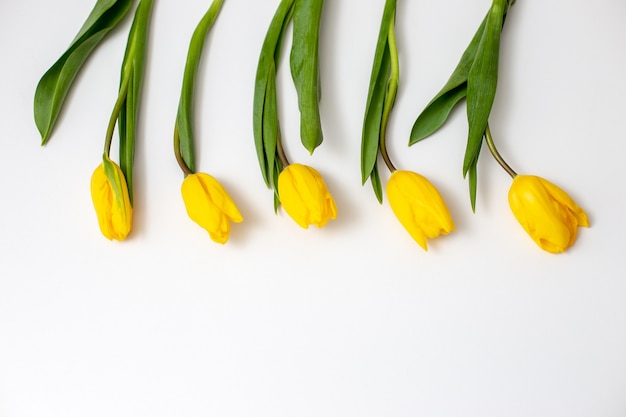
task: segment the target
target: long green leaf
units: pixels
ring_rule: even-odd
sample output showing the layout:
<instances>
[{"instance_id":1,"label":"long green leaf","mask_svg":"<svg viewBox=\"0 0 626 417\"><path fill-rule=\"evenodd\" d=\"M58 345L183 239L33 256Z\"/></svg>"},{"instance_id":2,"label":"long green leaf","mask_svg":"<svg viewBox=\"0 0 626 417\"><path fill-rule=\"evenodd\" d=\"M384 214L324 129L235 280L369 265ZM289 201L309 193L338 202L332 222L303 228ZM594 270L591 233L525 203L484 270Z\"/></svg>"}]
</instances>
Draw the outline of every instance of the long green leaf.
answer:
<instances>
[{"instance_id":1,"label":"long green leaf","mask_svg":"<svg viewBox=\"0 0 626 417\"><path fill-rule=\"evenodd\" d=\"M409 145L412 145L432 134L444 124L452 110L459 101L466 96L468 75L471 67L475 59L477 49L485 27L487 18L486 16L466 49L452 74L447 82L444 86L425 108L416 120L413 126L410 137Z\"/></svg>"},{"instance_id":2,"label":"long green leaf","mask_svg":"<svg viewBox=\"0 0 626 417\"><path fill-rule=\"evenodd\" d=\"M432 134L436 131L445 123L456 104L466 96L467 92L467 83L469 72L474 62L478 48L480 42L489 16L488 12L462 56L460 61L445 85L420 114L415 122L410 135L409 145L412 145L424 139ZM509 7L514 3L514 0L508 2L503 14L502 24L503 24L508 12Z\"/></svg>"},{"instance_id":3,"label":"long green leaf","mask_svg":"<svg viewBox=\"0 0 626 417\"><path fill-rule=\"evenodd\" d=\"M301 141L305 148L311 153L323 142L323 135L319 109L320 91L319 78L319 42L320 24L323 6L323 0L296 0L293 18L293 39L290 57L291 74L298 94L298 101L301 119L300 125Z\"/></svg>"},{"instance_id":4,"label":"long green leaf","mask_svg":"<svg viewBox=\"0 0 626 417\"><path fill-rule=\"evenodd\" d=\"M121 79L120 85L123 85L126 78L128 79L128 89L125 104L121 109L118 119L118 129L120 140L119 150L120 154L120 166L126 178L131 202L133 201L133 170L136 140L138 115L144 75L148 33L153 0L141 0L136 10L129 34L124 60L122 64Z\"/></svg>"},{"instance_id":5,"label":"long green leaf","mask_svg":"<svg viewBox=\"0 0 626 417\"><path fill-rule=\"evenodd\" d=\"M370 180L373 190L378 201L382 204L383 198L383 189L378 169L377 168L377 162L373 169L370 176Z\"/></svg>"},{"instance_id":6,"label":"long green leaf","mask_svg":"<svg viewBox=\"0 0 626 417\"><path fill-rule=\"evenodd\" d=\"M472 211L476 212L475 211L476 207L477 187L477 161L474 161L470 166L468 172L468 176L469 192Z\"/></svg>"},{"instance_id":7,"label":"long green leaf","mask_svg":"<svg viewBox=\"0 0 626 417\"><path fill-rule=\"evenodd\" d=\"M463 97L467 97L467 111L469 130L466 150L463 166L463 176L469 175L470 198L472 207L475 211L477 182L477 162L489 116L494 101L497 84L500 35L510 7L516 0L494 0L490 9L463 55L451 77L444 87L427 106L419 116L413 127L409 144L412 145L433 133L444 124L453 108Z\"/></svg>"},{"instance_id":8,"label":"long green leaf","mask_svg":"<svg viewBox=\"0 0 626 417\"><path fill-rule=\"evenodd\" d=\"M268 75L266 89L265 100L263 106L263 151L266 158L269 178L275 178L274 170L279 159L277 156L277 150L280 132L278 116L278 111L276 85L275 75L277 70L271 65L268 69ZM278 184L274 180L273 185Z\"/></svg>"},{"instance_id":9,"label":"long green leaf","mask_svg":"<svg viewBox=\"0 0 626 417\"><path fill-rule=\"evenodd\" d=\"M361 151L361 171L363 185L370 177L376 195L379 201L382 201L382 187L376 181L381 182L378 174L376 161L379 153L381 129L383 122L383 116L387 94L387 88L391 71L391 63L388 40L389 32L394 19L396 8L396 0L387 0L383 12L372 68L363 125Z\"/></svg>"},{"instance_id":10,"label":"long green leaf","mask_svg":"<svg viewBox=\"0 0 626 417\"><path fill-rule=\"evenodd\" d=\"M265 152L264 123L264 118L268 79L265 73L268 69L264 67L264 73L260 74L260 67L257 71L257 79L255 85L253 104L253 132L255 148L257 155L263 178L267 186L270 187L271 183L269 174L270 170L268 163L268 158Z\"/></svg>"},{"instance_id":11,"label":"long green leaf","mask_svg":"<svg viewBox=\"0 0 626 417\"><path fill-rule=\"evenodd\" d=\"M385 48L381 61L382 65L376 79L372 89L371 99L366 110L363 127L361 151L361 171L363 185L367 180L375 167L380 148L380 134L388 80L390 72L390 62L389 51Z\"/></svg>"},{"instance_id":12,"label":"long green leaf","mask_svg":"<svg viewBox=\"0 0 626 417\"><path fill-rule=\"evenodd\" d=\"M273 179L273 183L276 184L278 183L278 179L280 172L284 169L283 165L280 159L276 158L275 161L275 165L272 171ZM276 214L280 205L280 199L277 187L274 187L273 194L274 210Z\"/></svg>"},{"instance_id":13,"label":"long green leaf","mask_svg":"<svg viewBox=\"0 0 626 417\"><path fill-rule=\"evenodd\" d=\"M467 115L469 127L468 139L463 168L463 174L466 175L470 167L477 160L489 116L495 97L497 86L500 37L507 0L494 0L488 15L486 25L476 53L476 57L468 75L467 99Z\"/></svg>"},{"instance_id":14,"label":"long green leaf","mask_svg":"<svg viewBox=\"0 0 626 417\"><path fill-rule=\"evenodd\" d=\"M277 112L275 118L271 113L276 107L276 87L275 82L277 63L279 59L282 41L285 30L293 15L293 8L295 0L282 0L273 17L263 43L256 72L253 105L253 133L257 155L264 180L267 186L271 187L275 184L273 172L276 166L276 150L277 137L279 130ZM270 106L270 118L266 113L266 106ZM268 148L270 153L265 152Z\"/></svg>"},{"instance_id":15,"label":"long green leaf","mask_svg":"<svg viewBox=\"0 0 626 417\"><path fill-rule=\"evenodd\" d=\"M52 133L56 121L62 109L64 102L76 76L91 53L100 43L109 31L117 25L129 10L133 0L98 0L87 19L66 51L42 77L37 86L34 98L34 117L36 125L42 138L42 145L46 144Z\"/></svg>"},{"instance_id":16,"label":"long green leaf","mask_svg":"<svg viewBox=\"0 0 626 417\"><path fill-rule=\"evenodd\" d=\"M192 34L187 56L176 121L176 128L179 136L180 150L183 160L189 169L195 173L195 159L193 125L193 108L195 81L205 42L208 33L215 21L223 3L223 0L214 0L209 8L202 18Z\"/></svg>"}]
</instances>

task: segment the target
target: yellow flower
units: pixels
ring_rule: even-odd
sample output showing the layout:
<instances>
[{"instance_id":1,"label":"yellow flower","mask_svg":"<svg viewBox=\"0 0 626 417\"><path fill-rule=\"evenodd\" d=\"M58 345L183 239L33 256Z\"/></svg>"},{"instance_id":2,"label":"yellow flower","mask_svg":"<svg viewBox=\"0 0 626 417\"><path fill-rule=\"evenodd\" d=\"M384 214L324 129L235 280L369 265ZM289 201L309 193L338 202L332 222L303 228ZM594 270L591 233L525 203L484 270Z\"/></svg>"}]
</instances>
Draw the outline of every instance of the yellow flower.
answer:
<instances>
[{"instance_id":1,"label":"yellow flower","mask_svg":"<svg viewBox=\"0 0 626 417\"><path fill-rule=\"evenodd\" d=\"M508 195L509 203L514 215L522 226L535 242L543 249L551 253L561 253L574 244L576 239L578 226L590 226L585 212L560 188L541 177L528 175L517 175L514 179Z\"/></svg>"},{"instance_id":2,"label":"yellow flower","mask_svg":"<svg viewBox=\"0 0 626 417\"><path fill-rule=\"evenodd\" d=\"M121 241L127 237L131 229L132 219L132 211L127 184L123 173L119 166L111 160L105 155L101 164L96 169L92 175L91 180L91 191L92 199L97 216L100 229L103 235L110 240L114 239Z\"/></svg>"},{"instance_id":3,"label":"yellow flower","mask_svg":"<svg viewBox=\"0 0 626 417\"><path fill-rule=\"evenodd\" d=\"M427 245L427 238L435 238L442 234L447 234L455 229L450 213L438 190L430 183L428 179L414 172L396 170L391 175L387 184L386 191L390 206L400 222L413 238L424 250L428 250Z\"/></svg>"},{"instance_id":4,"label":"yellow flower","mask_svg":"<svg viewBox=\"0 0 626 417\"><path fill-rule=\"evenodd\" d=\"M279 175L277 186L281 204L287 213L297 224L306 229L312 224L322 228L329 220L337 218L337 210L333 198L329 192L321 175L314 168L299 164L289 164Z\"/></svg>"},{"instance_id":5,"label":"yellow flower","mask_svg":"<svg viewBox=\"0 0 626 417\"><path fill-rule=\"evenodd\" d=\"M189 217L208 232L212 240L218 243L225 244L229 238L230 228L230 221L238 223L244 220L235 204L224 188L215 178L208 174L204 173L195 173L187 176L184 180L181 189L182 197Z\"/></svg>"}]
</instances>

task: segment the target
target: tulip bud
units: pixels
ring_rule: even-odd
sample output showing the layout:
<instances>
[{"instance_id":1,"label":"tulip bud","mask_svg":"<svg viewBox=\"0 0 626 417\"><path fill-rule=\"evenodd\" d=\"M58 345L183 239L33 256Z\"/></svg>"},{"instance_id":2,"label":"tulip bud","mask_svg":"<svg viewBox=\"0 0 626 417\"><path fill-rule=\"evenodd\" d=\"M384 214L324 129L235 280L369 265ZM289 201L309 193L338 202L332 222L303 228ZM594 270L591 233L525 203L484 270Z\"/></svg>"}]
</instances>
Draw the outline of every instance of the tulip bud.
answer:
<instances>
[{"instance_id":1,"label":"tulip bud","mask_svg":"<svg viewBox=\"0 0 626 417\"><path fill-rule=\"evenodd\" d=\"M181 189L182 197L189 217L208 232L212 240L218 243L225 244L229 238L230 228L230 221L238 223L244 220L235 204L224 188L215 178L208 174L204 173L195 173L187 176L184 180Z\"/></svg>"},{"instance_id":2,"label":"tulip bud","mask_svg":"<svg viewBox=\"0 0 626 417\"><path fill-rule=\"evenodd\" d=\"M551 253L561 253L574 244L577 236L577 228L581 226L588 227L589 223L586 213L565 192L555 185L541 177L528 175L517 175L513 180L508 197L511 209L517 220L536 243L543 249Z\"/></svg>"},{"instance_id":3,"label":"tulip bud","mask_svg":"<svg viewBox=\"0 0 626 417\"><path fill-rule=\"evenodd\" d=\"M450 213L444 201L436 188L432 185L428 179L414 172L396 170L391 175L387 184L386 190L389 203L393 211L400 222L413 238L424 250L428 250L427 245L427 238L435 238L442 234L447 234L455 229Z\"/></svg>"},{"instance_id":4,"label":"tulip bud","mask_svg":"<svg viewBox=\"0 0 626 417\"><path fill-rule=\"evenodd\" d=\"M281 204L287 213L297 224L306 229L312 224L322 228L329 220L337 218L337 210L333 198L329 192L321 175L314 168L299 164L289 164L279 175L277 186Z\"/></svg>"},{"instance_id":5,"label":"tulip bud","mask_svg":"<svg viewBox=\"0 0 626 417\"><path fill-rule=\"evenodd\" d=\"M131 230L132 218L132 211L127 184L123 173L119 166L111 160L105 155L101 164L96 169L92 175L91 180L91 191L92 199L97 216L100 229L103 235L110 240L114 239L121 241L125 239Z\"/></svg>"}]
</instances>

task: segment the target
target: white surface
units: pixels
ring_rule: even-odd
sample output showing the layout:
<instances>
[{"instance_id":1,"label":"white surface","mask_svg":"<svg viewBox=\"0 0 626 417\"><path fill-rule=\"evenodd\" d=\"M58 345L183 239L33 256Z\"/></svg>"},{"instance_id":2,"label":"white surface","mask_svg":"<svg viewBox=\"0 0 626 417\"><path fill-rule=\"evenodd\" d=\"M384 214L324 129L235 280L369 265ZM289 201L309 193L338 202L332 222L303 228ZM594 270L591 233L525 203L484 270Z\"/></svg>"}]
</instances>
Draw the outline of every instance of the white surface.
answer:
<instances>
[{"instance_id":1,"label":"white surface","mask_svg":"<svg viewBox=\"0 0 626 417\"><path fill-rule=\"evenodd\" d=\"M197 416L453 416L616 417L626 415L626 268L624 258L626 195L624 186L626 66L626 3L620 0L581 1L518 1L509 14L502 41L501 78L490 125L502 153L519 172L541 175L564 188L589 213L591 229L581 229L576 245L563 255L553 256L538 249L512 217L506 199L510 180L484 150L480 163L477 213L472 214L461 169L466 129L464 106L457 110L446 127L422 144L407 149L408 134L417 114L445 82L491 3L486 0L400 1L397 29L401 54L401 87L389 130L392 156L400 167L421 172L435 183L450 206L458 231L434 241L424 253L399 224L386 203L378 205L369 185L360 185L359 152L362 117L383 1L327 0L321 46L325 142L311 158L299 143L295 97L285 61L280 71L281 115L286 146L292 160L318 167L338 202L339 218L323 229L302 230L283 213L273 214L271 193L263 184L254 149L251 122L253 84L260 45L278 0L227 0L206 46L197 95L198 168L219 178L241 208L245 222L234 226L229 244L218 246L187 217L180 196L181 174L172 155L172 132L188 40L209 1L155 1L136 166L135 229L127 242L108 242L99 232L89 193L89 179L100 158L106 125L115 96L129 19L94 53L78 79L49 145L41 149L32 114L32 98L38 79L68 45L93 5L91 1L4 1L0 15L0 111L2 126L0 177L3 200L0 213L0 417Z\"/></svg>"}]
</instances>

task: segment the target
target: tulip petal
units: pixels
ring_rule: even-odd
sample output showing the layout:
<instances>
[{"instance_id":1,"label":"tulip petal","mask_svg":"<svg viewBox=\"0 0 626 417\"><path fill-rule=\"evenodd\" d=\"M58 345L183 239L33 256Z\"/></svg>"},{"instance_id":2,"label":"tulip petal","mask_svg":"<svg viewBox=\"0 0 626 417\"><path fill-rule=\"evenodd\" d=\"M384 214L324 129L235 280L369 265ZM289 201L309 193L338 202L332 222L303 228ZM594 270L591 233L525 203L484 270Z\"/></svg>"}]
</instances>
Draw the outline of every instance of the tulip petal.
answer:
<instances>
[{"instance_id":1,"label":"tulip petal","mask_svg":"<svg viewBox=\"0 0 626 417\"><path fill-rule=\"evenodd\" d=\"M425 177L410 171L394 171L387 184L387 194L390 205L397 218L413 238L423 249L427 250L427 238L434 238L454 230L454 225L448 209L438 191Z\"/></svg>"},{"instance_id":2,"label":"tulip petal","mask_svg":"<svg viewBox=\"0 0 626 417\"><path fill-rule=\"evenodd\" d=\"M187 213L191 219L207 231L212 240L222 244L226 243L229 237L230 229L230 221L241 222L243 219L239 211L226 191L216 179L208 174L204 173L197 173L186 176L181 187L181 192Z\"/></svg>"},{"instance_id":3,"label":"tulip petal","mask_svg":"<svg viewBox=\"0 0 626 417\"><path fill-rule=\"evenodd\" d=\"M100 229L103 235L110 240L114 238L113 228L110 220L111 218L112 194L111 189L102 164L100 164L91 177L91 194Z\"/></svg>"},{"instance_id":4,"label":"tulip petal","mask_svg":"<svg viewBox=\"0 0 626 417\"><path fill-rule=\"evenodd\" d=\"M584 211L560 188L541 177L528 175L518 175L514 179L509 192L509 203L512 211L518 221L538 246L550 253L561 253L574 244L577 236L577 227L582 226L588 226L588 220Z\"/></svg>"},{"instance_id":5,"label":"tulip petal","mask_svg":"<svg viewBox=\"0 0 626 417\"><path fill-rule=\"evenodd\" d=\"M413 196L407 194L405 189L401 186L400 181L393 181L390 179L387 184L386 191L389 203L394 213L404 228L408 231L411 236L424 250L428 251L426 236L421 226L420 222L416 220L415 211L415 206L411 204L411 201L417 201L417 199L413 200Z\"/></svg>"},{"instance_id":6,"label":"tulip petal","mask_svg":"<svg viewBox=\"0 0 626 417\"><path fill-rule=\"evenodd\" d=\"M103 161L96 169L92 175L90 187L92 199L97 216L100 229L103 235L110 240L114 239L120 241L124 240L130 232L132 225L132 207L130 203L129 193L124 176L119 166L112 161L107 156L103 156Z\"/></svg>"},{"instance_id":7,"label":"tulip petal","mask_svg":"<svg viewBox=\"0 0 626 417\"><path fill-rule=\"evenodd\" d=\"M580 208L572 198L560 188L554 184L546 180L542 180L543 185L554 199L554 200L560 204L562 208L567 210L575 218L577 226L589 227L589 222L586 214L582 208Z\"/></svg>"},{"instance_id":8,"label":"tulip petal","mask_svg":"<svg viewBox=\"0 0 626 417\"><path fill-rule=\"evenodd\" d=\"M202 182L206 188L208 195L216 206L232 221L238 223L244 220L243 218L234 202L225 189L215 178L205 173L199 173L198 175L202 178Z\"/></svg>"},{"instance_id":9,"label":"tulip petal","mask_svg":"<svg viewBox=\"0 0 626 417\"><path fill-rule=\"evenodd\" d=\"M305 202L306 200L301 195L298 185L294 182L294 178L286 174L284 169L279 176L278 185L278 190L282 206L290 217L300 226L305 229L308 229L309 225L309 209Z\"/></svg>"},{"instance_id":10,"label":"tulip petal","mask_svg":"<svg viewBox=\"0 0 626 417\"><path fill-rule=\"evenodd\" d=\"M322 177L314 168L305 165L297 164L289 164L280 174L278 180L278 191L281 203L287 213L297 224L306 229L312 224L322 228L329 220L336 218L337 212L334 200L330 194Z\"/></svg>"}]
</instances>

